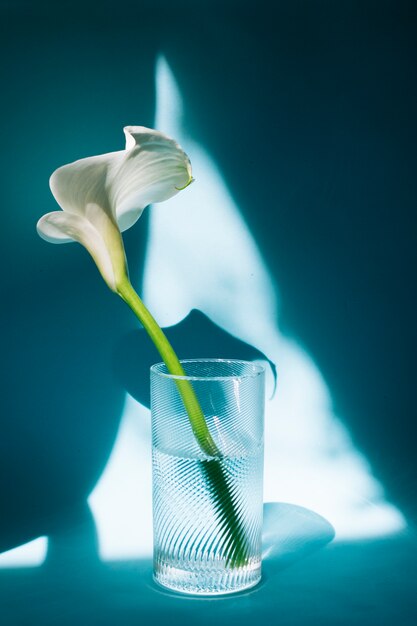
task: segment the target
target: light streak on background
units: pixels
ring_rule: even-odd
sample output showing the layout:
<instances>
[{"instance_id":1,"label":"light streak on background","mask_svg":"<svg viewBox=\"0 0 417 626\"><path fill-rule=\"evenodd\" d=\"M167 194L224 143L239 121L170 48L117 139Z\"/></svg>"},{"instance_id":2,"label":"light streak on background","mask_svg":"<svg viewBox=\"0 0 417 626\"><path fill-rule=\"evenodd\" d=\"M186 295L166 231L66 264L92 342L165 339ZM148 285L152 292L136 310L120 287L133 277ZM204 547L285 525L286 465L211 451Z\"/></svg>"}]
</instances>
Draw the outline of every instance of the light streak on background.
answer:
<instances>
[{"instance_id":1,"label":"light streak on background","mask_svg":"<svg viewBox=\"0 0 417 626\"><path fill-rule=\"evenodd\" d=\"M2 553L0 555L0 568L36 567L42 564L45 560L47 553L48 541L46 537L39 537L39 538L20 546Z\"/></svg>"}]
</instances>

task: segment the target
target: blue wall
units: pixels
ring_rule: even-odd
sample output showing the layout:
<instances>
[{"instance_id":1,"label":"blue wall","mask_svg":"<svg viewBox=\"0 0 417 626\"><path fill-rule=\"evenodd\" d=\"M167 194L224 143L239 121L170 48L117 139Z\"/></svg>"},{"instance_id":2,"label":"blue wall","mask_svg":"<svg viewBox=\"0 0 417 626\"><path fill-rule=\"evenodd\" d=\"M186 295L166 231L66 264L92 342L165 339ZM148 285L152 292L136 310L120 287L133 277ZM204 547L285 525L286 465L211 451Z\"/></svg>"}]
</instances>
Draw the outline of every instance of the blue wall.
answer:
<instances>
[{"instance_id":1,"label":"blue wall","mask_svg":"<svg viewBox=\"0 0 417 626\"><path fill-rule=\"evenodd\" d=\"M125 389L111 370L115 345L136 323L98 278L96 269L79 246L50 247L35 234L36 219L56 206L47 186L50 173L60 165L80 157L123 148L121 129L127 123L154 124L154 65L157 53L164 52L184 94L188 130L206 147L217 162L263 254L280 292L284 330L303 344L314 357L357 445L365 452L392 499L410 516L415 514L416 465L414 455L417 431L414 390L416 343L416 170L417 110L415 11L414 2L288 2L270 3L204 2L122 2L110 3L0 3L1 85L1 210L0 249L2 273L1 337L2 371L0 459L0 551L50 531L85 501L107 461L118 427ZM127 246L139 267L146 247L146 220L127 236Z\"/></svg>"}]
</instances>

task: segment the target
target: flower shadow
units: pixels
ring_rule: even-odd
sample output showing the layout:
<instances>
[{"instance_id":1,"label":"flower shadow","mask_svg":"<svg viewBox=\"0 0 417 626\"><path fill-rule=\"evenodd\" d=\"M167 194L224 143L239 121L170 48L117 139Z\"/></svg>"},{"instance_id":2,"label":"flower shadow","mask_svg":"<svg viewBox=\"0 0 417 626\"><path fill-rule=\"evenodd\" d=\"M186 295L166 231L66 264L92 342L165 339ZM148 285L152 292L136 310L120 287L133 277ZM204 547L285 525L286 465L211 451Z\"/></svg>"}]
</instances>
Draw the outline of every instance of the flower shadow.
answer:
<instances>
[{"instance_id":1,"label":"flower shadow","mask_svg":"<svg viewBox=\"0 0 417 626\"><path fill-rule=\"evenodd\" d=\"M197 309L193 309L185 318L178 323L163 330L180 357L188 359L205 358L233 358L245 360L263 360L267 362L276 381L276 365L270 361L265 354L253 346L235 337L216 324L206 315ZM114 376L127 391L133 397L140 403L149 408L150 404L149 372L150 366L161 359L143 328L138 328L124 335L115 347L113 358Z\"/></svg>"}]
</instances>

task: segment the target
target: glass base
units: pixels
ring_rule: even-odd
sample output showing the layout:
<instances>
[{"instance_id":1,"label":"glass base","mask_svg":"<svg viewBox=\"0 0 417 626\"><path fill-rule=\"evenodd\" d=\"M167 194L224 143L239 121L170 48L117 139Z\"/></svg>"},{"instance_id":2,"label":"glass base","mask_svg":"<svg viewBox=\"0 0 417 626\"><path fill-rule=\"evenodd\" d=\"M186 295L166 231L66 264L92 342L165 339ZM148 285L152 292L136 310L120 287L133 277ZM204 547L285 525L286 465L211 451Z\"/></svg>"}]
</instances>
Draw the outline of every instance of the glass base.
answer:
<instances>
[{"instance_id":1,"label":"glass base","mask_svg":"<svg viewBox=\"0 0 417 626\"><path fill-rule=\"evenodd\" d=\"M235 569L211 570L207 571L179 569L168 564L159 562L155 565L154 574L154 578L155 582L164 587L173 591L186 594L204 596L213 596L237 593L252 588L260 582L261 578L261 563L258 563Z\"/></svg>"}]
</instances>

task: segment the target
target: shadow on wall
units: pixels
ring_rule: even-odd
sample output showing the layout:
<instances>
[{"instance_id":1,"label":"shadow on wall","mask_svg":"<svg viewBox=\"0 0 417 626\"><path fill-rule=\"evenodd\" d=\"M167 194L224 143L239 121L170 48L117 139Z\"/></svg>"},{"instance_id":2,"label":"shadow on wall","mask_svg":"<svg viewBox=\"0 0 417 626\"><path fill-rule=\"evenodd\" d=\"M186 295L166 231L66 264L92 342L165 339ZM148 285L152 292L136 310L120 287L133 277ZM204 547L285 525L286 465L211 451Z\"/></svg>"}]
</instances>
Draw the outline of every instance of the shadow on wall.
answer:
<instances>
[{"instance_id":1,"label":"shadow on wall","mask_svg":"<svg viewBox=\"0 0 417 626\"><path fill-rule=\"evenodd\" d=\"M206 358L218 358L248 360L262 360L268 363L276 380L276 369L274 364L259 350L229 334L213 322L199 310L192 310L188 316L178 324L164 329L165 334L179 356L189 359ZM149 408L150 402L149 370L159 356L144 329L136 329L121 339L115 350L114 359L114 368L115 376L131 396L141 404Z\"/></svg>"},{"instance_id":2,"label":"shadow on wall","mask_svg":"<svg viewBox=\"0 0 417 626\"><path fill-rule=\"evenodd\" d=\"M130 322L122 307L100 282L96 270L92 267L80 269L81 279L75 284L68 284L66 277L52 285L26 285L23 301L13 300L2 309L2 344L3 362L7 364L7 386L2 394L2 429L0 463L0 551L50 532L56 523L61 523L66 515L72 516L71 507L78 508L90 492L100 475L113 446L125 398L125 391L114 379L111 372L112 350L122 328L129 329ZM81 255L81 248L73 251Z\"/></svg>"},{"instance_id":3,"label":"shadow on wall","mask_svg":"<svg viewBox=\"0 0 417 626\"><path fill-rule=\"evenodd\" d=\"M334 413L343 417L356 447L364 453L391 500L410 517L416 514L415 486L417 477L414 448L417 433L414 396L415 356L417 350L415 272L417 264L417 189L415 185L417 118L415 11L411 3L299 2L261 3L256 12L250 10L217 12L207 11L196 27L196 14L181 15L164 33L164 53L178 82L185 104L184 118L192 138L212 154L280 290L280 330L299 341L317 365L332 394Z\"/></svg>"},{"instance_id":4,"label":"shadow on wall","mask_svg":"<svg viewBox=\"0 0 417 626\"><path fill-rule=\"evenodd\" d=\"M154 112L154 48L145 33L138 42L134 37L134 26L114 28L113 24L95 19L96 31L89 22L67 14L23 14L0 8L2 64L0 79L9 96L1 102L0 129L6 148L0 156L2 227L0 231L0 259L3 270L0 321L2 372L0 458L0 552L54 531L76 518L104 468L115 439L125 399L125 391L112 376L112 356L115 342L137 324L127 307L108 290L87 254L79 245L51 246L36 236L36 219L57 207L48 187L48 177L56 167L81 157L124 148L123 124L140 121L151 126ZM146 217L136 232L127 234L126 242L132 267L141 268L146 240ZM140 66L141 81L129 81ZM138 270L132 278L138 283Z\"/></svg>"}]
</instances>

